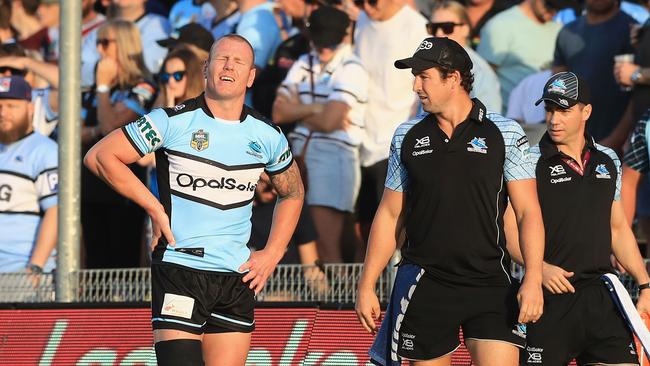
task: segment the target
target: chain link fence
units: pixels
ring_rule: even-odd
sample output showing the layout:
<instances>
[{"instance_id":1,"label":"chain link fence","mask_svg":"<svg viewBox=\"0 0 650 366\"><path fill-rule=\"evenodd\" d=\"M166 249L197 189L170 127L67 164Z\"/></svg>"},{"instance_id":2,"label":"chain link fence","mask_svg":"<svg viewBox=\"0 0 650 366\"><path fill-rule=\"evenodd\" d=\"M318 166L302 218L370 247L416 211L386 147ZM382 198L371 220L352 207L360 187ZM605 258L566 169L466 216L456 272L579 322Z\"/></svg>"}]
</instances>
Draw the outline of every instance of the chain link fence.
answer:
<instances>
[{"instance_id":1,"label":"chain link fence","mask_svg":"<svg viewBox=\"0 0 650 366\"><path fill-rule=\"evenodd\" d=\"M356 288L363 266L360 262L353 264L329 264L322 267L295 265L279 265L274 273L270 276L264 289L257 297L257 301L278 302L312 302L335 303L354 303L356 299ZM76 281L74 302L87 303L149 302L151 298L151 277L149 268L82 270L73 275L71 281ZM55 277L53 273L34 275L23 273L1 273L0 278L0 303L46 303L55 301ZM381 303L388 303L396 268L390 265L381 275L377 283L377 294ZM637 292L635 281L627 275L620 275L621 280L635 301Z\"/></svg>"}]
</instances>

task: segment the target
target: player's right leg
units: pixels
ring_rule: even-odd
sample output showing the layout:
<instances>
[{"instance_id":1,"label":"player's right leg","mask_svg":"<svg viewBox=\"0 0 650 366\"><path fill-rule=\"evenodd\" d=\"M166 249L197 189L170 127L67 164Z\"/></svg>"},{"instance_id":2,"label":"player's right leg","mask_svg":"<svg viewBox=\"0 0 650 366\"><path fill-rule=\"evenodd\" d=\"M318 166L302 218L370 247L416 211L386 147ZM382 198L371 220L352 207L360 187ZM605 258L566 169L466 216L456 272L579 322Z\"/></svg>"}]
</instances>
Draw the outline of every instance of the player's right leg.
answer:
<instances>
[{"instance_id":1,"label":"player's right leg","mask_svg":"<svg viewBox=\"0 0 650 366\"><path fill-rule=\"evenodd\" d=\"M207 282L206 274L185 269L177 266L161 264L153 264L151 268L152 294L152 325L154 329L154 338L156 355L159 366L204 366L202 339L207 318L209 313L204 305L207 301L208 292L204 286Z\"/></svg>"},{"instance_id":2,"label":"player's right leg","mask_svg":"<svg viewBox=\"0 0 650 366\"><path fill-rule=\"evenodd\" d=\"M415 289L409 289L406 297L400 301L400 313L397 317L396 347L398 355L416 366L447 366L451 364L451 355L460 345L458 333L464 316L464 308L458 298L456 289L452 286L444 284L423 273L416 285Z\"/></svg>"},{"instance_id":3,"label":"player's right leg","mask_svg":"<svg viewBox=\"0 0 650 366\"><path fill-rule=\"evenodd\" d=\"M176 366L180 365L187 366L204 366L201 336L187 332L170 329L156 329L154 332L154 345L156 356L158 366Z\"/></svg>"}]
</instances>

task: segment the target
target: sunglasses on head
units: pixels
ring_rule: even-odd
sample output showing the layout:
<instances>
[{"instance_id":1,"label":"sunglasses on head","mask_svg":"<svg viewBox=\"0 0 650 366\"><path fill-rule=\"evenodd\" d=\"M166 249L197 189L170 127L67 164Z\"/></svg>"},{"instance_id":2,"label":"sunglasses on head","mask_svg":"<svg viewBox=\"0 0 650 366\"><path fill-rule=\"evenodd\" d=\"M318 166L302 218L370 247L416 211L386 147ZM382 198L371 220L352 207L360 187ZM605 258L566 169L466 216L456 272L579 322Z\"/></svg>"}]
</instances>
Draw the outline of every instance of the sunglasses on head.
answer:
<instances>
[{"instance_id":1,"label":"sunglasses on head","mask_svg":"<svg viewBox=\"0 0 650 366\"><path fill-rule=\"evenodd\" d=\"M365 3L366 3L370 6L374 6L373 7L377 5L378 0L354 0L354 4L359 8L363 8L364 4Z\"/></svg>"},{"instance_id":2,"label":"sunglasses on head","mask_svg":"<svg viewBox=\"0 0 650 366\"><path fill-rule=\"evenodd\" d=\"M175 81L180 81L184 78L185 72L186 71L177 71L172 73L168 73L164 72L160 73L160 80L163 84L167 84L172 76Z\"/></svg>"},{"instance_id":3,"label":"sunglasses on head","mask_svg":"<svg viewBox=\"0 0 650 366\"><path fill-rule=\"evenodd\" d=\"M460 26L464 24L462 23L446 22L439 22L435 23L431 22L426 25L428 33L431 35L435 36L437 32L438 29L441 29L445 35L449 35L453 33L456 26Z\"/></svg>"},{"instance_id":4,"label":"sunglasses on head","mask_svg":"<svg viewBox=\"0 0 650 366\"><path fill-rule=\"evenodd\" d=\"M115 42L115 40L114 39L100 38L96 40L96 45L99 46L101 45L103 48L107 48L111 42Z\"/></svg>"},{"instance_id":5,"label":"sunglasses on head","mask_svg":"<svg viewBox=\"0 0 650 366\"><path fill-rule=\"evenodd\" d=\"M13 76L25 76L26 72L25 70L13 68L12 67L0 66L0 74L4 74L8 72Z\"/></svg>"}]
</instances>

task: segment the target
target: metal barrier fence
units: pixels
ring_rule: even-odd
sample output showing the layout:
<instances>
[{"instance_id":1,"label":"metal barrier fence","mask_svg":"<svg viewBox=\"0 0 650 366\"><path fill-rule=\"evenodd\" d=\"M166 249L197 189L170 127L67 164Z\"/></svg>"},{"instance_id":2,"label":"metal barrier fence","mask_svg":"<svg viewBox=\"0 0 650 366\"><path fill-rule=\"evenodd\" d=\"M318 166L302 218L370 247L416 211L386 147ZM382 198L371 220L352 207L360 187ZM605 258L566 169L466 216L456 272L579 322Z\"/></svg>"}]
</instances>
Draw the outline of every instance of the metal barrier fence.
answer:
<instances>
[{"instance_id":1,"label":"metal barrier fence","mask_svg":"<svg viewBox=\"0 0 650 366\"><path fill-rule=\"evenodd\" d=\"M353 303L356 299L356 288L363 264L329 264L324 266L324 273L317 266L279 265L274 273L270 276L264 289L257 297L258 301ZM150 268L82 270L74 274L71 279L75 293L73 302L86 303L135 302L149 302L151 298ZM0 278L0 303L46 303L55 301L55 291L54 274L48 273L37 276L24 273L1 273ZM377 294L381 303L388 303L396 267L390 266L381 275L377 284ZM637 292L636 285L633 279L626 275L621 275L621 280L635 300Z\"/></svg>"}]
</instances>

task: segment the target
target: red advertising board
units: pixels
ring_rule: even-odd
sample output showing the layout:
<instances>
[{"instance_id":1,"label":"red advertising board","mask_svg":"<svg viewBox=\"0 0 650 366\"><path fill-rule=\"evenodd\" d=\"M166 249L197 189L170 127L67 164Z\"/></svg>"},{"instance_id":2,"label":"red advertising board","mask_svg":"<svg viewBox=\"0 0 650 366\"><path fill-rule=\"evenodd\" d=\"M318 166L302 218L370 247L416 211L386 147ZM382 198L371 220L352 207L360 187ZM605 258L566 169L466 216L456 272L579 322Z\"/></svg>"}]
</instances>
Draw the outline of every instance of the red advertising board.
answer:
<instances>
[{"instance_id":1,"label":"red advertising board","mask_svg":"<svg viewBox=\"0 0 650 366\"><path fill-rule=\"evenodd\" d=\"M0 310L0 365L37 365L41 366L60 365L87 366L91 365L118 366L155 365L150 322L150 310L143 308L126 309L76 309ZM321 310L317 308L263 308L255 310L257 328L253 335L252 345L247 364L251 366L358 366L369 366L367 351L374 339L360 327L352 310ZM463 346L455 353L453 361L454 365L469 365L469 356Z\"/></svg>"}]
</instances>

